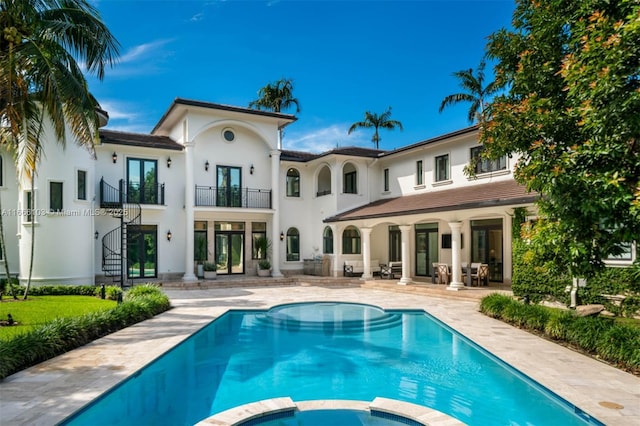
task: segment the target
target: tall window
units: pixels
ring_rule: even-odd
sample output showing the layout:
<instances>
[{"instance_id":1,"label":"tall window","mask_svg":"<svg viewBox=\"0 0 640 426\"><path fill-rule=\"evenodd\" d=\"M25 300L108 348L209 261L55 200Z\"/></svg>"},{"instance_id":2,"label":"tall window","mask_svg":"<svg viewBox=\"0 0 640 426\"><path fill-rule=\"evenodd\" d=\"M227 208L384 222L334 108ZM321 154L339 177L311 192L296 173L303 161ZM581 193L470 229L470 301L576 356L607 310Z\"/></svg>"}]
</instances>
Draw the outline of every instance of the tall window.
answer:
<instances>
[{"instance_id":1,"label":"tall window","mask_svg":"<svg viewBox=\"0 0 640 426\"><path fill-rule=\"evenodd\" d=\"M389 191L389 169L387 168L385 168L383 172L384 180L383 184L384 188L383 190L386 192Z\"/></svg>"},{"instance_id":2,"label":"tall window","mask_svg":"<svg viewBox=\"0 0 640 426\"><path fill-rule=\"evenodd\" d=\"M33 212L34 206L33 193L30 191L24 191L24 210L23 217L25 222L33 222Z\"/></svg>"},{"instance_id":3,"label":"tall window","mask_svg":"<svg viewBox=\"0 0 640 426\"><path fill-rule=\"evenodd\" d=\"M423 164L422 160L418 160L416 163L416 185L423 185Z\"/></svg>"},{"instance_id":4,"label":"tall window","mask_svg":"<svg viewBox=\"0 0 640 426\"><path fill-rule=\"evenodd\" d=\"M77 176L76 180L77 186L77 200L87 200L87 193L86 189L87 177L87 172L83 170L77 170Z\"/></svg>"},{"instance_id":5,"label":"tall window","mask_svg":"<svg viewBox=\"0 0 640 426\"><path fill-rule=\"evenodd\" d=\"M268 242L266 232L266 222L252 222L252 259L267 259Z\"/></svg>"},{"instance_id":6,"label":"tall window","mask_svg":"<svg viewBox=\"0 0 640 426\"><path fill-rule=\"evenodd\" d=\"M299 233L296 228L290 228L287 230L286 241L286 261L300 261L300 250Z\"/></svg>"},{"instance_id":7,"label":"tall window","mask_svg":"<svg viewBox=\"0 0 640 426\"><path fill-rule=\"evenodd\" d=\"M289 168L287 172L286 179L286 197L300 197L300 176L299 171L293 168Z\"/></svg>"},{"instance_id":8,"label":"tall window","mask_svg":"<svg viewBox=\"0 0 640 426\"><path fill-rule=\"evenodd\" d=\"M206 262L208 259L208 246L207 225L207 221L194 221L194 260L199 263Z\"/></svg>"},{"instance_id":9,"label":"tall window","mask_svg":"<svg viewBox=\"0 0 640 426\"><path fill-rule=\"evenodd\" d=\"M344 180L343 185L343 193L357 194L357 172L355 166L352 164L346 164L343 169Z\"/></svg>"},{"instance_id":10,"label":"tall window","mask_svg":"<svg viewBox=\"0 0 640 426\"><path fill-rule=\"evenodd\" d=\"M326 254L332 254L333 252L333 233L330 227L328 226L324 228L323 235L323 253Z\"/></svg>"},{"instance_id":11,"label":"tall window","mask_svg":"<svg viewBox=\"0 0 640 426\"><path fill-rule=\"evenodd\" d=\"M323 166L318 175L317 188L317 195L318 197L326 195L331 194L331 170L327 165Z\"/></svg>"},{"instance_id":12,"label":"tall window","mask_svg":"<svg viewBox=\"0 0 640 426\"><path fill-rule=\"evenodd\" d=\"M348 226L343 232L342 241L343 239L343 254L361 254L361 243L359 231L354 226Z\"/></svg>"},{"instance_id":13,"label":"tall window","mask_svg":"<svg viewBox=\"0 0 640 426\"><path fill-rule=\"evenodd\" d=\"M449 168L449 154L439 156L435 157L435 181L438 182L446 181L450 179Z\"/></svg>"},{"instance_id":14,"label":"tall window","mask_svg":"<svg viewBox=\"0 0 640 426\"><path fill-rule=\"evenodd\" d=\"M128 278L152 278L157 276L157 227L154 225L139 225L131 226L127 231L127 252Z\"/></svg>"},{"instance_id":15,"label":"tall window","mask_svg":"<svg viewBox=\"0 0 640 426\"><path fill-rule=\"evenodd\" d=\"M239 167L217 166L217 201L216 205L220 207L242 207L241 180L241 170Z\"/></svg>"},{"instance_id":16,"label":"tall window","mask_svg":"<svg viewBox=\"0 0 640 426\"><path fill-rule=\"evenodd\" d=\"M487 173L506 169L506 157L504 156L494 160L489 160L481 158L480 156L484 149L484 146L470 148L471 163L475 165L475 173L478 174Z\"/></svg>"},{"instance_id":17,"label":"tall window","mask_svg":"<svg viewBox=\"0 0 640 426\"><path fill-rule=\"evenodd\" d=\"M63 208L63 182L55 182L51 181L53 182L49 182L49 210L53 212L61 212Z\"/></svg>"},{"instance_id":18,"label":"tall window","mask_svg":"<svg viewBox=\"0 0 640 426\"><path fill-rule=\"evenodd\" d=\"M142 204L159 204L158 195L157 172L157 161L144 159L128 158L127 163L127 196L128 202L132 202Z\"/></svg>"}]
</instances>

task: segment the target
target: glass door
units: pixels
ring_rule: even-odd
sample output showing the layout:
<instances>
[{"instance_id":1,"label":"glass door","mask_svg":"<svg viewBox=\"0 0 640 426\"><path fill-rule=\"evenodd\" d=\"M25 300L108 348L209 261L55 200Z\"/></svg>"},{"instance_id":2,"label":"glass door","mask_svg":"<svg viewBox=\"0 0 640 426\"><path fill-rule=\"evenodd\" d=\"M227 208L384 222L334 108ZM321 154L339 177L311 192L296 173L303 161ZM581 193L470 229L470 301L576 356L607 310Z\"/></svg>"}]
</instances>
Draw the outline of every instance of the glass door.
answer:
<instances>
[{"instance_id":1,"label":"glass door","mask_svg":"<svg viewBox=\"0 0 640 426\"><path fill-rule=\"evenodd\" d=\"M127 161L127 201L132 203L147 204L158 204L157 164L157 160L148 160L144 159L128 158Z\"/></svg>"},{"instance_id":2,"label":"glass door","mask_svg":"<svg viewBox=\"0 0 640 426\"><path fill-rule=\"evenodd\" d=\"M215 257L217 265L217 274L244 274L244 223L216 223L215 228Z\"/></svg>"},{"instance_id":3,"label":"glass door","mask_svg":"<svg viewBox=\"0 0 640 426\"><path fill-rule=\"evenodd\" d=\"M157 276L157 230L155 225L141 225L139 226L130 226L127 230L127 274L128 278L153 278Z\"/></svg>"},{"instance_id":4,"label":"glass door","mask_svg":"<svg viewBox=\"0 0 640 426\"><path fill-rule=\"evenodd\" d=\"M502 219L491 219L489 220L481 220L471 221L472 239L472 247L471 254L472 262L489 264L489 281L503 282L503 242Z\"/></svg>"},{"instance_id":5,"label":"glass door","mask_svg":"<svg viewBox=\"0 0 640 426\"><path fill-rule=\"evenodd\" d=\"M389 226L389 262L401 261L401 232L398 226Z\"/></svg>"},{"instance_id":6,"label":"glass door","mask_svg":"<svg viewBox=\"0 0 640 426\"><path fill-rule=\"evenodd\" d=\"M415 228L416 250L416 276L433 276L434 272L432 263L438 262L438 223L432 223L430 224L417 224Z\"/></svg>"},{"instance_id":7,"label":"glass door","mask_svg":"<svg viewBox=\"0 0 640 426\"><path fill-rule=\"evenodd\" d=\"M221 166L217 166L217 200L216 205L220 207L242 207L241 186L241 168L237 167Z\"/></svg>"}]
</instances>

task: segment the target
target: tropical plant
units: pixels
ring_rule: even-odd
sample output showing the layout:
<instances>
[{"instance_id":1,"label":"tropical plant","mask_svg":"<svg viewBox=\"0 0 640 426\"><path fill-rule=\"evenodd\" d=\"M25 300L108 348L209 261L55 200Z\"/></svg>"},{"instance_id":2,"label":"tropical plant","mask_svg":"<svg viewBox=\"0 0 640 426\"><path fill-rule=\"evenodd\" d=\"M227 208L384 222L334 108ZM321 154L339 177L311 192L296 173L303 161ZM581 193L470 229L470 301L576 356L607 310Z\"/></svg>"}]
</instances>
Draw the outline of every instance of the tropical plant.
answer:
<instances>
[{"instance_id":1,"label":"tropical plant","mask_svg":"<svg viewBox=\"0 0 640 426\"><path fill-rule=\"evenodd\" d=\"M262 270L270 270L271 268L271 264L269 260L267 259L263 259L258 262L258 268Z\"/></svg>"},{"instance_id":2,"label":"tropical plant","mask_svg":"<svg viewBox=\"0 0 640 426\"><path fill-rule=\"evenodd\" d=\"M480 137L488 159L515 154L519 156L515 171L515 178L529 189L541 195L537 203L540 219L528 237L530 250L551 273L568 271L571 277L592 277L604 267L604 258L621 254L640 238L640 127L638 121L640 106L640 26L637 18L640 13L640 4L634 1L598 2L583 0L567 2L535 2L518 0L512 26L498 31L489 37L488 56L497 59L496 80L509 87L509 91L495 97L490 106L491 116L481 127ZM640 266L636 262L635 272L640 275Z\"/></svg>"},{"instance_id":3,"label":"tropical plant","mask_svg":"<svg viewBox=\"0 0 640 426\"><path fill-rule=\"evenodd\" d=\"M107 66L113 65L118 54L118 43L101 20L97 10L86 0L6 0L0 3L0 27L4 30L0 36L0 119L7 124L0 127L0 145L14 154L20 182L30 181L32 191L39 161L44 148L40 140L46 123L51 123L59 143L64 146L68 127L79 145L87 147L90 153L94 155L94 143L98 141L99 117L97 111L99 105L88 89L87 82L78 61L86 67L86 71L102 79ZM27 297L32 277L35 236L32 221L31 234L31 256L28 278L23 298Z\"/></svg>"},{"instance_id":4,"label":"tropical plant","mask_svg":"<svg viewBox=\"0 0 640 426\"><path fill-rule=\"evenodd\" d=\"M274 83L269 83L258 91L259 98L249 103L249 107L264 110L268 110L280 113L281 112L295 106L296 113L300 113L300 105L298 99L293 96L293 79L282 78Z\"/></svg>"},{"instance_id":5,"label":"tropical plant","mask_svg":"<svg viewBox=\"0 0 640 426\"><path fill-rule=\"evenodd\" d=\"M480 120L484 115L489 97L497 93L500 88L496 82L491 82L485 85L485 77L484 70L486 63L484 59L480 62L475 74L472 68L455 72L452 74L459 80L459 84L465 91L465 92L448 95L443 100L439 108L440 113L448 106L463 102L470 102L471 104L468 114L468 119L469 123Z\"/></svg>"},{"instance_id":6,"label":"tropical plant","mask_svg":"<svg viewBox=\"0 0 640 426\"><path fill-rule=\"evenodd\" d=\"M353 123L347 132L350 134L358 128L374 128L375 130L371 141L374 143L375 149L379 149L379 143L381 139L379 136L379 128L391 130L398 128L402 131L403 127L400 121L390 119L392 108L389 106L385 112L379 115L368 111L365 112L365 119L362 121Z\"/></svg>"},{"instance_id":7,"label":"tropical plant","mask_svg":"<svg viewBox=\"0 0 640 426\"><path fill-rule=\"evenodd\" d=\"M204 262L203 266L203 270L206 271L210 272L213 271L217 271L217 265L213 262Z\"/></svg>"}]
</instances>

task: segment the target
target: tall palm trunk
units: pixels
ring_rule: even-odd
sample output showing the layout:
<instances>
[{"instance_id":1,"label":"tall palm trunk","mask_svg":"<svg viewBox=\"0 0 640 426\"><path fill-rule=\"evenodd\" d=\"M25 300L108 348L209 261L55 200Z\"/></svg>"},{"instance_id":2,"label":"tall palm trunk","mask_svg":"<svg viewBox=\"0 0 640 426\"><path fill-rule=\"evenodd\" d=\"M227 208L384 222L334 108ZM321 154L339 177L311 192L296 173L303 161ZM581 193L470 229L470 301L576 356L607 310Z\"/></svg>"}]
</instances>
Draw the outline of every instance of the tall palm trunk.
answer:
<instances>
[{"instance_id":1,"label":"tall palm trunk","mask_svg":"<svg viewBox=\"0 0 640 426\"><path fill-rule=\"evenodd\" d=\"M10 279L10 273L9 262L7 257L6 246L6 242L4 236L3 214L0 214L0 246L2 257L4 260L4 267L7 283L11 284ZM1 195L0 191L0 211L2 210Z\"/></svg>"},{"instance_id":2,"label":"tall palm trunk","mask_svg":"<svg viewBox=\"0 0 640 426\"><path fill-rule=\"evenodd\" d=\"M32 278L33 266L34 261L35 243L35 202L36 198L34 195L35 183L35 174L36 168L35 163L32 170L31 179L31 211L31 225L30 223L31 231L31 240L30 261L28 278L23 297L23 300L27 300Z\"/></svg>"}]
</instances>

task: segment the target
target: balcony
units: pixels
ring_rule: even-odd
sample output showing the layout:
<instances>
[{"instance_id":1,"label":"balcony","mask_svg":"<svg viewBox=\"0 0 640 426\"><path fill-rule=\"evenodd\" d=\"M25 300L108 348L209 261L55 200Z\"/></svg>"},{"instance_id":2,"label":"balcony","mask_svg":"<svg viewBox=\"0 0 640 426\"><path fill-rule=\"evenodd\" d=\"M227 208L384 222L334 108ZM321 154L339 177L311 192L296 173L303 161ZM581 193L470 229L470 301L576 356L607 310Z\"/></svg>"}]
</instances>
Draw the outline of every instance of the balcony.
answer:
<instances>
[{"instance_id":1,"label":"balcony","mask_svg":"<svg viewBox=\"0 0 640 426\"><path fill-rule=\"evenodd\" d=\"M271 199L271 190L233 187L195 186L195 205L199 207L247 208L264 209L271 209L272 204Z\"/></svg>"},{"instance_id":2,"label":"balcony","mask_svg":"<svg viewBox=\"0 0 640 426\"><path fill-rule=\"evenodd\" d=\"M128 186L123 179L120 180L117 188L110 185L101 178L100 185L100 208L122 208L123 204L127 203L136 204L159 205L164 205L165 188L163 184L150 184L140 185L129 183Z\"/></svg>"}]
</instances>

